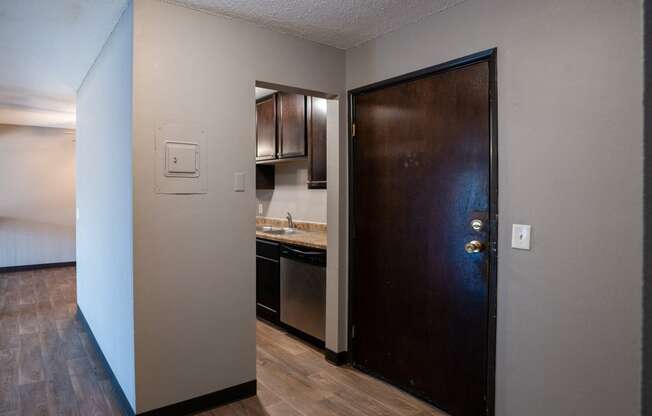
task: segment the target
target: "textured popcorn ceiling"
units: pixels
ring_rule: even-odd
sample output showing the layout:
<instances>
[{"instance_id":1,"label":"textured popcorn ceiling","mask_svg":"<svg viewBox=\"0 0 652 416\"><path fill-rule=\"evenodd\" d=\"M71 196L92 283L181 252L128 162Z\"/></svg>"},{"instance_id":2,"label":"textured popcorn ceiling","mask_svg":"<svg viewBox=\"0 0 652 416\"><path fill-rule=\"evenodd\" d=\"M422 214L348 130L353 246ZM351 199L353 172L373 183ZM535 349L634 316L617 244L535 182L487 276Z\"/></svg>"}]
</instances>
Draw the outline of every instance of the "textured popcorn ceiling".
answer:
<instances>
[{"instance_id":1,"label":"textured popcorn ceiling","mask_svg":"<svg viewBox=\"0 0 652 416\"><path fill-rule=\"evenodd\" d=\"M466 0L246 0L168 0L169 2L216 14L221 14L249 21L278 31L342 49L351 48L407 24L415 22L427 16L440 12Z\"/></svg>"}]
</instances>

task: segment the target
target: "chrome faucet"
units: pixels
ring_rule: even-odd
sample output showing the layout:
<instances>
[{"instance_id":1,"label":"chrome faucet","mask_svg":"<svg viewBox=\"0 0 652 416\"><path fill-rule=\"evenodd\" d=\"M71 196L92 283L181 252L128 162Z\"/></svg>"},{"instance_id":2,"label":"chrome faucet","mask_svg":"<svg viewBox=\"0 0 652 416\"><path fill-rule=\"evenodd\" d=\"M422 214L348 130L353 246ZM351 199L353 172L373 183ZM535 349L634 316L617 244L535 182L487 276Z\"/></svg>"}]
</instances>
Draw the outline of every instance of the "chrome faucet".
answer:
<instances>
[{"instance_id":1,"label":"chrome faucet","mask_svg":"<svg viewBox=\"0 0 652 416\"><path fill-rule=\"evenodd\" d=\"M294 224L291 213L289 212L287 212L287 214L286 218L288 222L288 228L294 228Z\"/></svg>"}]
</instances>

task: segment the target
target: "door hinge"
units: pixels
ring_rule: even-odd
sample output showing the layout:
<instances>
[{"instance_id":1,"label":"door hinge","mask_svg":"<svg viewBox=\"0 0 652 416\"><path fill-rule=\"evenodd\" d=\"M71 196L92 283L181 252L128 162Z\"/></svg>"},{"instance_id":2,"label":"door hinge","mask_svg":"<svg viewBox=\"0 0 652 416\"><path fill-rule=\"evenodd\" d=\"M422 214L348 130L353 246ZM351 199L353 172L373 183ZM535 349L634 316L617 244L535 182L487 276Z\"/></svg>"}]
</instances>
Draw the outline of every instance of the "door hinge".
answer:
<instances>
[{"instance_id":1,"label":"door hinge","mask_svg":"<svg viewBox=\"0 0 652 416\"><path fill-rule=\"evenodd\" d=\"M356 125L354 122L352 125L352 137L355 137L356 135Z\"/></svg>"}]
</instances>

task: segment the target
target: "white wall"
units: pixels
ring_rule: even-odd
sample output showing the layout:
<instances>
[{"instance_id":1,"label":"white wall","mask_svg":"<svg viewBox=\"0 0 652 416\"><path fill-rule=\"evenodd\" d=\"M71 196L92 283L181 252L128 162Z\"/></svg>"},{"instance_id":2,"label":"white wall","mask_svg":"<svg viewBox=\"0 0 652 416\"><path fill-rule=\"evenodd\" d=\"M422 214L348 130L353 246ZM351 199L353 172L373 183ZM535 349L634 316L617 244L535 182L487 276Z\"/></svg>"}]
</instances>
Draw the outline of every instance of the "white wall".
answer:
<instances>
[{"instance_id":1,"label":"white wall","mask_svg":"<svg viewBox=\"0 0 652 416\"><path fill-rule=\"evenodd\" d=\"M0 199L0 267L66 262L75 261L75 154L74 131L61 129L4 125L0 125L0 185L3 195Z\"/></svg>"},{"instance_id":2,"label":"white wall","mask_svg":"<svg viewBox=\"0 0 652 416\"><path fill-rule=\"evenodd\" d=\"M308 164L306 160L281 163L275 166L275 190L256 190L257 203L263 205L263 217L285 218L289 211L292 215L294 220L327 223L327 189L308 189L307 183L308 177Z\"/></svg>"},{"instance_id":3,"label":"white wall","mask_svg":"<svg viewBox=\"0 0 652 416\"><path fill-rule=\"evenodd\" d=\"M132 62L133 8L129 5L78 91L77 100L77 205L79 212L77 223L77 295L78 303L114 373L133 408L136 404L134 358L133 273L133 226L132 125Z\"/></svg>"},{"instance_id":4,"label":"white wall","mask_svg":"<svg viewBox=\"0 0 652 416\"><path fill-rule=\"evenodd\" d=\"M135 3L134 84L134 236L137 408L140 412L216 391L255 379L255 224L256 206L254 169L255 139L254 87L257 80L344 95L344 52L277 33L233 19L218 17L155 0L140 0ZM208 193L204 195L160 195L155 193L155 134L157 126L171 122L200 124L206 131L206 144L202 150L202 174L207 176ZM233 192L233 172L246 172L248 189L242 193Z\"/></svg>"},{"instance_id":5,"label":"white wall","mask_svg":"<svg viewBox=\"0 0 652 416\"><path fill-rule=\"evenodd\" d=\"M348 225L347 206L348 190L347 186L348 164L348 137L346 131L346 122L339 122L347 119L344 113L347 106L336 100L327 100L327 176L328 180L327 215L328 221L327 238L328 250L326 296L326 324L325 347L334 352L340 352L347 351L348 335Z\"/></svg>"},{"instance_id":6,"label":"white wall","mask_svg":"<svg viewBox=\"0 0 652 416\"><path fill-rule=\"evenodd\" d=\"M357 87L493 47L498 47L499 209L500 214L498 279L497 380L497 416L640 415L642 240L642 5L640 0L568 0L562 1L468 0L447 11L347 51L347 88ZM511 223L533 224L533 250L528 252L510 250Z\"/></svg>"}]
</instances>

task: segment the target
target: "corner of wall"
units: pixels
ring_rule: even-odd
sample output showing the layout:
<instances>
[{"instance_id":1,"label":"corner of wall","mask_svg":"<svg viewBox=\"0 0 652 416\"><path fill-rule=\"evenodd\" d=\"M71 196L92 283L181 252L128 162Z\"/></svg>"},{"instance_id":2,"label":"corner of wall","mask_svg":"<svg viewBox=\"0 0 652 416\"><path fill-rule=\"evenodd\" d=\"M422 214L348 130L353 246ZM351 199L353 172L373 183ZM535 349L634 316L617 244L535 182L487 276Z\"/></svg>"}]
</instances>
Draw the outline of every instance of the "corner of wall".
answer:
<instances>
[{"instance_id":1,"label":"corner of wall","mask_svg":"<svg viewBox=\"0 0 652 416\"><path fill-rule=\"evenodd\" d=\"M76 193L77 217L76 229L77 253L77 301L99 346L127 399L132 409L136 407L134 350L133 288L133 244L132 107L132 54L133 32L133 3L129 2L77 92Z\"/></svg>"}]
</instances>

